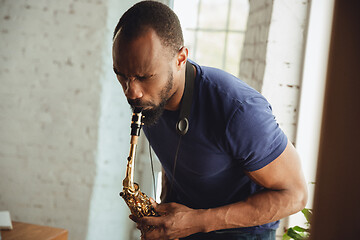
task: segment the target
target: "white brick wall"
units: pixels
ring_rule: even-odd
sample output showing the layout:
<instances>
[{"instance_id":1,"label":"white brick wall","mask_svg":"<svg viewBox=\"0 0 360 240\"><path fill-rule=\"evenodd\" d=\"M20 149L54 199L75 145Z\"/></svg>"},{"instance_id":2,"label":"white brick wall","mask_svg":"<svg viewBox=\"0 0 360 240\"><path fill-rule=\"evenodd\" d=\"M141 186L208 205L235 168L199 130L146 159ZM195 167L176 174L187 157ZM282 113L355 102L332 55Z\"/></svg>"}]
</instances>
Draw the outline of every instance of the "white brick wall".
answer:
<instances>
[{"instance_id":1,"label":"white brick wall","mask_svg":"<svg viewBox=\"0 0 360 240\"><path fill-rule=\"evenodd\" d=\"M111 37L115 22L108 26L108 1L82 0L47 1L1 0L0 5L0 191L0 210L9 210L13 220L65 228L69 230L69 239L86 239L90 211L101 212L104 205L100 204L90 209L90 202L93 195L94 185L102 185L117 184L117 188L110 191L121 205L122 198L118 197L124 172L126 158L122 161L110 157L99 159L99 152L108 151L110 156L115 156L121 150L120 146L127 147L122 137L128 136L128 132L117 135L119 127L106 131L99 120L101 113L109 119L105 129L115 125L127 127L120 120L125 119L128 124L128 115L122 113L121 104L116 107L120 109L112 114L112 109L103 106L120 102L121 89L111 73ZM112 130L114 135L112 149L103 147L108 139L99 140L99 136ZM113 208L112 214L127 219L128 213L120 214L121 207ZM95 182L99 173L109 176L103 183ZM116 22L122 13L120 7L117 11ZM109 101L104 101L102 96L110 96ZM114 86L104 87L108 82L112 82ZM111 227L123 230L120 225ZM103 195L103 203L109 200ZM113 172L105 172L113 168ZM103 224L110 224L107 220Z\"/></svg>"},{"instance_id":2,"label":"white brick wall","mask_svg":"<svg viewBox=\"0 0 360 240\"><path fill-rule=\"evenodd\" d=\"M276 0L274 3L272 18L269 33L266 60L266 66L263 85L262 92L273 105L274 112L281 126L288 136L291 141L295 143L299 103L303 62L306 34L305 32L308 19L308 9L309 5L307 0L295 0L291 1L281 0Z\"/></svg>"},{"instance_id":3,"label":"white brick wall","mask_svg":"<svg viewBox=\"0 0 360 240\"><path fill-rule=\"evenodd\" d=\"M250 8L246 31L244 44L242 52L240 67L240 78L245 81L251 86L260 92L262 88L266 63L266 54L268 38L268 32L270 27L272 8L272 1L262 0L258 0L254 1L250 1Z\"/></svg>"},{"instance_id":4,"label":"white brick wall","mask_svg":"<svg viewBox=\"0 0 360 240\"><path fill-rule=\"evenodd\" d=\"M122 189L122 181L125 176L126 160L129 150L131 112L113 72L111 54L113 30L119 18L137 0L66 0L60 1L36 0L0 0L0 173L0 210L9 210L13 220L64 228L69 230L69 239L108 239L130 239L135 225L127 218L130 212L122 198L118 194ZM141 188L151 195L152 184L143 184ZM137 180L141 180L141 167L143 163L139 160ZM144 143L139 149L147 148Z\"/></svg>"}]
</instances>

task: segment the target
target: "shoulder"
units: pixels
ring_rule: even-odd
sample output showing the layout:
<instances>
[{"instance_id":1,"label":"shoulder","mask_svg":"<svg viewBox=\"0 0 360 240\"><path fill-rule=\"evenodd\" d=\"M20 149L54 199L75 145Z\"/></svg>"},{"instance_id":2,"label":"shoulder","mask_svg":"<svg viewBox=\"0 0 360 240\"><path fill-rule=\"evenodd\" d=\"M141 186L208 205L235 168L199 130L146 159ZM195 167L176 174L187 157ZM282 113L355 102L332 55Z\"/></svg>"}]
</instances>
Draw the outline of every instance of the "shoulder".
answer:
<instances>
[{"instance_id":1,"label":"shoulder","mask_svg":"<svg viewBox=\"0 0 360 240\"><path fill-rule=\"evenodd\" d=\"M253 171L262 167L274 160L284 149L287 142L287 138L279 126L272 111L272 107L265 97L244 82L228 73L218 69L207 67L197 66L198 71L197 88L198 94L197 98L198 104L199 118L204 126L209 138L218 139L225 151L227 152L235 159L241 160L244 168L249 171Z\"/></svg>"},{"instance_id":2,"label":"shoulder","mask_svg":"<svg viewBox=\"0 0 360 240\"><path fill-rule=\"evenodd\" d=\"M229 103L237 105L242 103L249 99L256 97L263 98L263 96L257 91L240 79L233 75L220 69L205 66L201 66L191 61L195 66L197 71L196 86L198 94L203 98L213 98L214 100L222 102L226 104Z\"/></svg>"},{"instance_id":3,"label":"shoulder","mask_svg":"<svg viewBox=\"0 0 360 240\"><path fill-rule=\"evenodd\" d=\"M195 66L197 70L197 76L195 81L194 94L194 100L193 116L195 116L195 121L201 122L203 128L206 133L207 137L211 137L223 140L225 131L232 131L234 127L247 125L251 118L247 118L250 116L256 116L258 112L271 112L271 107L267 100L258 92L249 86L243 81L228 73L219 69L208 67L200 66L192 62Z\"/></svg>"},{"instance_id":4,"label":"shoulder","mask_svg":"<svg viewBox=\"0 0 360 240\"><path fill-rule=\"evenodd\" d=\"M197 76L195 82L194 93L194 101L197 106L198 104L198 111L213 118L220 118L215 122L228 122L239 109L242 111L251 111L255 108L266 108L271 110L271 107L267 100L257 91L238 78L222 70L210 67L200 66L193 62L197 70Z\"/></svg>"}]
</instances>

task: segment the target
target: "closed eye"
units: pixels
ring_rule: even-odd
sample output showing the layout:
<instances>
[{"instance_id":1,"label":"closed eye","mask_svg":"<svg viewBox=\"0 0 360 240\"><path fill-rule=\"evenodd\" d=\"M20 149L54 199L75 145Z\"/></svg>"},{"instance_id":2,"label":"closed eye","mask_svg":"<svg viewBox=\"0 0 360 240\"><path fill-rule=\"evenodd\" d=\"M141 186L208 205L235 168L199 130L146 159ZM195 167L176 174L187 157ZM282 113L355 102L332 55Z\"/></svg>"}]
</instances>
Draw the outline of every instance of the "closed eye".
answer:
<instances>
[{"instance_id":1,"label":"closed eye","mask_svg":"<svg viewBox=\"0 0 360 240\"><path fill-rule=\"evenodd\" d=\"M146 75L142 76L137 75L134 77L140 81L145 81L149 79L150 79L156 75L154 74L150 75Z\"/></svg>"},{"instance_id":2,"label":"closed eye","mask_svg":"<svg viewBox=\"0 0 360 240\"><path fill-rule=\"evenodd\" d=\"M151 78L155 76L155 74L152 74L148 75L135 75L134 78L140 81L144 81ZM113 68L114 71L116 75L120 76L122 79L127 80L131 79L133 77L128 77L124 74L118 71L117 69Z\"/></svg>"},{"instance_id":3,"label":"closed eye","mask_svg":"<svg viewBox=\"0 0 360 240\"><path fill-rule=\"evenodd\" d=\"M141 81L143 81L149 78L150 77L144 76L136 76L136 80L137 79Z\"/></svg>"}]
</instances>

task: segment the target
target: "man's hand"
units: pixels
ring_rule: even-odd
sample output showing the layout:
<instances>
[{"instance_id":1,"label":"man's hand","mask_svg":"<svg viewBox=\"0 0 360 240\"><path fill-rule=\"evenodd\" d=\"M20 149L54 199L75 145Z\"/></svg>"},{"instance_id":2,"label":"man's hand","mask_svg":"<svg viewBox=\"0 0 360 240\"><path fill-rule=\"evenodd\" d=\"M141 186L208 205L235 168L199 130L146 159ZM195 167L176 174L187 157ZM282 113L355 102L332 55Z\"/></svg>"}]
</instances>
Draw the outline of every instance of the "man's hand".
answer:
<instances>
[{"instance_id":1,"label":"man's hand","mask_svg":"<svg viewBox=\"0 0 360 240\"><path fill-rule=\"evenodd\" d=\"M201 226L201 218L200 220L198 212L202 211L189 208L183 205L175 203L171 203L157 204L152 198L151 201L155 209L160 215L159 217L149 217L135 218L134 216L130 216L131 219L137 223L137 227L142 231L142 240L157 240L161 239L165 240L172 239L177 239L181 237L185 237L198 232L202 231ZM150 225L152 227L148 230Z\"/></svg>"}]
</instances>

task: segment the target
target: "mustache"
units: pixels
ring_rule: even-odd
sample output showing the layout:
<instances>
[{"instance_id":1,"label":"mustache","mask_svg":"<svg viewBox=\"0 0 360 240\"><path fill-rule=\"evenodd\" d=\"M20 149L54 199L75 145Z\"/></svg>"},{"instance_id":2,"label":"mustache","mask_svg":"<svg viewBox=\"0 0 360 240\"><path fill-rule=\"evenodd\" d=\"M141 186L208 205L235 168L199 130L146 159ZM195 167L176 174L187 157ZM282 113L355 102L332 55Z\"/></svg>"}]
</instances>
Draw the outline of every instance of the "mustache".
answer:
<instances>
[{"instance_id":1,"label":"mustache","mask_svg":"<svg viewBox=\"0 0 360 240\"><path fill-rule=\"evenodd\" d=\"M132 108L139 107L145 108L146 107L154 107L155 105L151 103L147 103L143 102L139 99L127 99L127 101Z\"/></svg>"},{"instance_id":2,"label":"mustache","mask_svg":"<svg viewBox=\"0 0 360 240\"><path fill-rule=\"evenodd\" d=\"M127 99L127 101L131 107L140 106L141 106L141 102L140 99Z\"/></svg>"}]
</instances>

